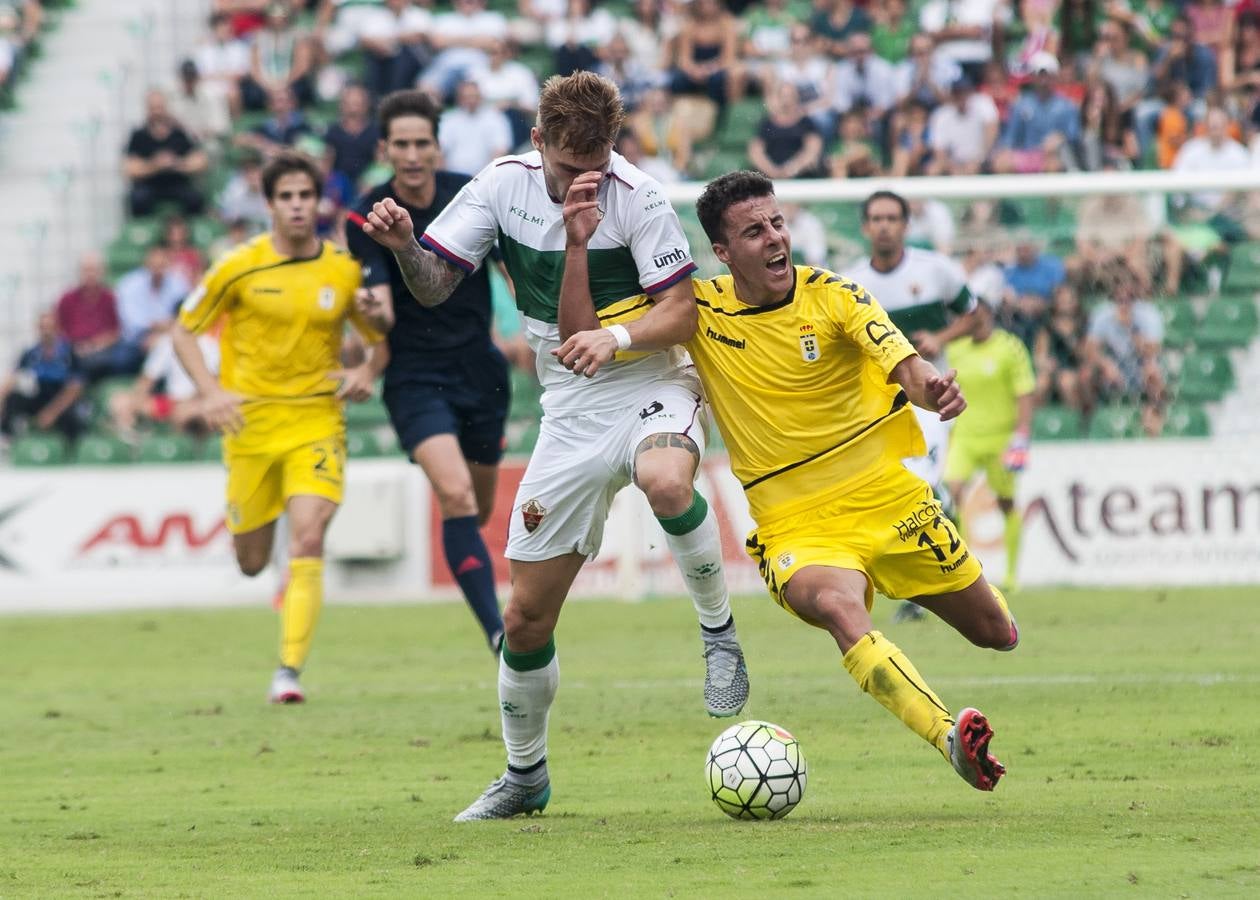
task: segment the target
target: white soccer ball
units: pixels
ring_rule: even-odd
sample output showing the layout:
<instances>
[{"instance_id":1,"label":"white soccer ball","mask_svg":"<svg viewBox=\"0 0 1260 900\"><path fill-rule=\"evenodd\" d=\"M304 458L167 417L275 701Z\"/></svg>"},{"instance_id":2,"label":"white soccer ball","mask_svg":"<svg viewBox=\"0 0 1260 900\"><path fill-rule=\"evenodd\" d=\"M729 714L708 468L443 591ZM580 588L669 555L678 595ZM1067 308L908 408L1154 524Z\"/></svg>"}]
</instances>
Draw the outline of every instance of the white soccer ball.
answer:
<instances>
[{"instance_id":1,"label":"white soccer ball","mask_svg":"<svg viewBox=\"0 0 1260 900\"><path fill-rule=\"evenodd\" d=\"M713 801L728 815L741 819L776 819L787 815L802 799L807 779L806 762L798 741L787 730L768 722L748 720L729 727L718 736L709 750L706 763L706 777Z\"/></svg>"}]
</instances>

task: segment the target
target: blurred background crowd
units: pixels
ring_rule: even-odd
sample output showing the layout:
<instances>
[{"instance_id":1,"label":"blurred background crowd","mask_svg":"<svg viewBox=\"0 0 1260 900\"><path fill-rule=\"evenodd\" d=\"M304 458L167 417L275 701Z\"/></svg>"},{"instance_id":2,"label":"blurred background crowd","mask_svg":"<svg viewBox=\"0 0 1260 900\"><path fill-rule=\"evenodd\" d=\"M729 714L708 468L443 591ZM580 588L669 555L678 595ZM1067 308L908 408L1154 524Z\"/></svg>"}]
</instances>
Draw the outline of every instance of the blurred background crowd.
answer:
<instances>
[{"instance_id":1,"label":"blurred background crowd","mask_svg":"<svg viewBox=\"0 0 1260 900\"><path fill-rule=\"evenodd\" d=\"M445 107L438 134L446 168L473 174L497 155L526 149L541 81L551 74L593 68L619 84L630 114L616 149L662 182L706 178L748 166L779 179L1167 169L1216 172L1260 168L1260 0L538 0L216 0L201 35L163 88L151 90L119 160L127 179L127 223L113 244L80 260L79 277L39 318L36 338L2 386L4 435L58 430L70 438L101 433L94 450L141 440L145 422L179 433L199 428L191 386L179 372L164 334L176 307L219 251L267 227L260 168L280 148L297 147L320 161L326 178L320 230L343 241L344 211L364 189L390 177L378 154L374 104L387 92L414 85L433 94ZM1210 426L1204 404L1220 401L1233 386L1230 351L1247 346L1257 330L1254 296L1260 285L1260 201L1247 192L912 204L910 242L959 257L999 307L999 322L1026 342L1037 363L1041 437L1205 434ZM864 249L855 205L820 203L788 207L799 261L841 269ZM46 1L0 0L0 83L11 82L37 45ZM536 414L510 293L498 282L498 331L520 365L521 418ZM680 209L704 269L705 242L686 209Z\"/></svg>"}]
</instances>

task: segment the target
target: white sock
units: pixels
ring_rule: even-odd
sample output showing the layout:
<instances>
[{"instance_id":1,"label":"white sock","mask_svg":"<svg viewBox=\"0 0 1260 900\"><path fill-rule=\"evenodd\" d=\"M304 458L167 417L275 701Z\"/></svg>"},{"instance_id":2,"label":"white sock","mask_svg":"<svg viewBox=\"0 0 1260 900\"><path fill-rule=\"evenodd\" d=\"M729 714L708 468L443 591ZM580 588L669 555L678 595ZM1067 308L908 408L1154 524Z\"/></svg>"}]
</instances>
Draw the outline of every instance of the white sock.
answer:
<instances>
[{"instance_id":1,"label":"white sock","mask_svg":"<svg viewBox=\"0 0 1260 900\"><path fill-rule=\"evenodd\" d=\"M506 746L509 765L518 768L528 768L545 758L547 750L547 726L549 710L556 693L559 677L558 657L553 656L547 664L539 668L522 671L511 668L501 655L498 684L503 738Z\"/></svg>"},{"instance_id":2,"label":"white sock","mask_svg":"<svg viewBox=\"0 0 1260 900\"><path fill-rule=\"evenodd\" d=\"M696 528L682 535L666 534L666 540L672 555L681 573L696 610L701 625L710 628L721 628L731 617L728 589L725 582L720 533L713 509L709 507L704 518Z\"/></svg>"}]
</instances>

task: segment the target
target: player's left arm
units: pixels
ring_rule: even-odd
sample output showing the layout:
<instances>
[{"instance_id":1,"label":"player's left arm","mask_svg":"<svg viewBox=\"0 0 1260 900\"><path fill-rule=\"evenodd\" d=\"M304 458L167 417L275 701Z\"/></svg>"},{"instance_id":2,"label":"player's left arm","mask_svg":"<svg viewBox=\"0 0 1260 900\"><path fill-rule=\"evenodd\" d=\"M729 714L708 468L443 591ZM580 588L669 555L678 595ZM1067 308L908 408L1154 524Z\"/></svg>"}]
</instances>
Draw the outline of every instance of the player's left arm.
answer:
<instances>
[{"instance_id":1,"label":"player's left arm","mask_svg":"<svg viewBox=\"0 0 1260 900\"><path fill-rule=\"evenodd\" d=\"M932 364L916 354L905 358L893 368L890 380L900 385L913 405L939 414L941 421L947 421L960 415L967 407L953 369L942 375Z\"/></svg>"}]
</instances>

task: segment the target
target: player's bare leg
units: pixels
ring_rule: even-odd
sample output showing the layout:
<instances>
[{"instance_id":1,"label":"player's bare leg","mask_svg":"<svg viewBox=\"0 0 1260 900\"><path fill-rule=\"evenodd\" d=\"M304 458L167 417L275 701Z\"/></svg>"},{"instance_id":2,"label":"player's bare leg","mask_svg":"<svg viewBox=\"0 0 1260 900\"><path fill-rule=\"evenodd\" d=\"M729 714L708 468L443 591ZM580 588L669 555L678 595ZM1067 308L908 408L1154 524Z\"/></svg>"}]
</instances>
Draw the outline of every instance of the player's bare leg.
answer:
<instances>
[{"instance_id":1,"label":"player's bare leg","mask_svg":"<svg viewBox=\"0 0 1260 900\"><path fill-rule=\"evenodd\" d=\"M963 590L928 596L915 597L915 601L944 620L975 645L1006 652L1016 648L1019 638L1018 627L1000 590L992 586L982 574L973 583Z\"/></svg>"},{"instance_id":2,"label":"player's bare leg","mask_svg":"<svg viewBox=\"0 0 1260 900\"><path fill-rule=\"evenodd\" d=\"M254 530L233 535L234 552L240 571L245 575L251 577L258 575L268 564L271 558L276 526L276 522L272 521Z\"/></svg>"},{"instance_id":3,"label":"player's bare leg","mask_svg":"<svg viewBox=\"0 0 1260 900\"><path fill-rule=\"evenodd\" d=\"M468 466L472 481L477 507L479 524L484 527L488 523L493 512L496 497L499 469L498 465L492 465L469 462Z\"/></svg>"},{"instance_id":4,"label":"player's bare leg","mask_svg":"<svg viewBox=\"0 0 1260 900\"><path fill-rule=\"evenodd\" d=\"M512 594L504 611L505 641L501 656L498 683L502 730L508 761L507 770L486 789L478 799L456 817L455 822L507 818L544 809L550 799L550 787L546 761L548 714L558 686L559 671L553 634L564 601L586 557L571 553L538 562L511 560Z\"/></svg>"},{"instance_id":5,"label":"player's bare leg","mask_svg":"<svg viewBox=\"0 0 1260 900\"><path fill-rule=\"evenodd\" d=\"M297 495L289 498L285 507L288 524L289 575L281 611L280 665L273 676L269 697L275 703L299 703L306 699L297 679L308 657L322 605L323 595L323 559L325 534L338 505L326 498L313 495Z\"/></svg>"},{"instance_id":6,"label":"player's bare leg","mask_svg":"<svg viewBox=\"0 0 1260 900\"><path fill-rule=\"evenodd\" d=\"M724 576L720 534L714 514L694 486L701 451L695 441L685 434L661 433L648 436L636 447L634 477L666 534L667 542L690 593L700 622L706 669L704 700L708 713L716 717L734 716L745 706L750 689L745 660L737 637Z\"/></svg>"},{"instance_id":7,"label":"player's bare leg","mask_svg":"<svg viewBox=\"0 0 1260 900\"><path fill-rule=\"evenodd\" d=\"M801 619L828 632L844 655L843 665L860 687L914 731L938 749L965 780L978 789L991 791L1005 770L987 751L992 732L982 714L968 707L955 719L898 647L874 629L866 603L872 588L863 571L825 566L806 566L794 574L782 591L783 599Z\"/></svg>"}]
</instances>

